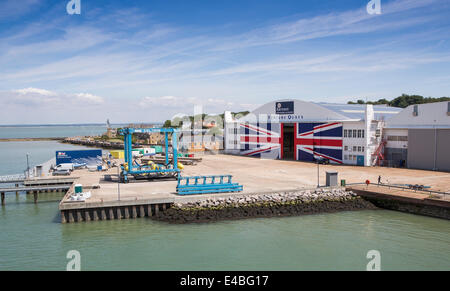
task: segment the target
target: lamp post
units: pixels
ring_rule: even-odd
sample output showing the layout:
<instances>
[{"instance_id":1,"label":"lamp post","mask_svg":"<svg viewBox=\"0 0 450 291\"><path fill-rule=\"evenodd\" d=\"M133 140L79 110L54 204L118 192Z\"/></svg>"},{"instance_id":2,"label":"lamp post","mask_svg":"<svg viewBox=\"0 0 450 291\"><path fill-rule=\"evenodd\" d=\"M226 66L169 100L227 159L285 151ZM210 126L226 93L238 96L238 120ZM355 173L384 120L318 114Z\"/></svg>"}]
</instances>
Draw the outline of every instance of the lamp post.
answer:
<instances>
[{"instance_id":1,"label":"lamp post","mask_svg":"<svg viewBox=\"0 0 450 291\"><path fill-rule=\"evenodd\" d=\"M29 172L30 169L29 164L29 153L26 154L27 164L27 171L26 178L29 178L30 173Z\"/></svg>"},{"instance_id":2,"label":"lamp post","mask_svg":"<svg viewBox=\"0 0 450 291\"><path fill-rule=\"evenodd\" d=\"M120 166L117 166L118 174L117 178L118 176L118 201L120 201Z\"/></svg>"},{"instance_id":3,"label":"lamp post","mask_svg":"<svg viewBox=\"0 0 450 291\"><path fill-rule=\"evenodd\" d=\"M317 188L321 187L320 186L319 177L319 159L315 160L317 161Z\"/></svg>"}]
</instances>

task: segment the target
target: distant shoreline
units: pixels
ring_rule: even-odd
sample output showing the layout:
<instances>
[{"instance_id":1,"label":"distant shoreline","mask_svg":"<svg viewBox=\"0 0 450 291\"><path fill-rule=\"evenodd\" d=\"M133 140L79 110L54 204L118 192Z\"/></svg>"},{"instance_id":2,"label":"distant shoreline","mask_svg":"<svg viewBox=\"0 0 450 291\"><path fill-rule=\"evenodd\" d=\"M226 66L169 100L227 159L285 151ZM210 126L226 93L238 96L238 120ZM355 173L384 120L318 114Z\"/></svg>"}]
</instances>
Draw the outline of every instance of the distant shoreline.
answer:
<instances>
[{"instance_id":1,"label":"distant shoreline","mask_svg":"<svg viewBox=\"0 0 450 291\"><path fill-rule=\"evenodd\" d=\"M42 137L38 138L0 138L0 142L5 142L22 141L61 141L65 139L64 137Z\"/></svg>"}]
</instances>

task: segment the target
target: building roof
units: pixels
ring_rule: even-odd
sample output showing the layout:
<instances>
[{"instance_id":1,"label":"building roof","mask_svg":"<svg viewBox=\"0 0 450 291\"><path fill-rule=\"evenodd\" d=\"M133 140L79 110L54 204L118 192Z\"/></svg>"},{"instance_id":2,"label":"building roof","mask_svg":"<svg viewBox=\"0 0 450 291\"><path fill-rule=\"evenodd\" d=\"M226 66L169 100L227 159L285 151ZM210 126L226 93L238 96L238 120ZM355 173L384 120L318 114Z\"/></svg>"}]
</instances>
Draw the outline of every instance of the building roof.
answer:
<instances>
[{"instance_id":1,"label":"building roof","mask_svg":"<svg viewBox=\"0 0 450 291\"><path fill-rule=\"evenodd\" d=\"M439 102L423 104L413 105L408 106L395 116L389 120L386 124L386 128L412 129L415 128L450 128L450 102L445 101L443 102ZM417 115L414 114L414 110L415 106L417 109Z\"/></svg>"},{"instance_id":2,"label":"building roof","mask_svg":"<svg viewBox=\"0 0 450 291\"><path fill-rule=\"evenodd\" d=\"M248 115L238 120L244 122L251 122L258 115L260 123L261 121L261 115L268 115L268 119L272 121L287 122L309 122L313 121L318 122L341 121L365 121L366 107L372 107L374 115L373 120L388 120L397 114L402 110L401 108L391 107L383 105L348 104L319 103L309 102L293 99L284 99L282 100L278 100L267 103L257 108ZM276 106L282 102L293 103L293 113L285 114L280 114L276 113ZM225 114L227 120L227 114Z\"/></svg>"},{"instance_id":3,"label":"building roof","mask_svg":"<svg viewBox=\"0 0 450 291\"><path fill-rule=\"evenodd\" d=\"M344 104L322 103L316 103L333 111L338 112L343 115L351 119L359 119L364 120L365 116L365 110L366 104ZM374 115L374 120L387 120L391 118L403 110L401 109L403 108L391 107L384 105L373 105Z\"/></svg>"}]
</instances>

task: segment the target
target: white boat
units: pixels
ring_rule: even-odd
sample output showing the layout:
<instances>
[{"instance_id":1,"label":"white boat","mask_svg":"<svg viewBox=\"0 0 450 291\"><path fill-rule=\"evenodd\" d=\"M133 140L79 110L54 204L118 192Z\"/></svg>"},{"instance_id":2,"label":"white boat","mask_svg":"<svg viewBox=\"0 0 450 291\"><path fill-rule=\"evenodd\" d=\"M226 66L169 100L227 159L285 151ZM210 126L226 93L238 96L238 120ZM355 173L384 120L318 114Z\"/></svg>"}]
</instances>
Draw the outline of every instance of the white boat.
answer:
<instances>
[{"instance_id":1,"label":"white boat","mask_svg":"<svg viewBox=\"0 0 450 291\"><path fill-rule=\"evenodd\" d=\"M83 202L87 199L91 197L91 192L81 192L83 193L79 193L73 194L71 195L69 201L78 202Z\"/></svg>"}]
</instances>

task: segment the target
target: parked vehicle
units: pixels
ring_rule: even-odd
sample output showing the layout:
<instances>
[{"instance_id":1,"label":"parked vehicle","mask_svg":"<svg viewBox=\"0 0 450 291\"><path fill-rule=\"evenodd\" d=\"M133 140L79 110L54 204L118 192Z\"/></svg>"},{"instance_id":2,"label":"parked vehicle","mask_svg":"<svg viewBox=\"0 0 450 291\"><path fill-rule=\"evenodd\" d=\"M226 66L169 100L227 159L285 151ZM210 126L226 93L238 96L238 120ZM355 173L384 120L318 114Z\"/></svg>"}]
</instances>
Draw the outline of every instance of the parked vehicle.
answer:
<instances>
[{"instance_id":1,"label":"parked vehicle","mask_svg":"<svg viewBox=\"0 0 450 291\"><path fill-rule=\"evenodd\" d=\"M52 174L54 176L61 176L70 175L71 173L71 171L67 169L61 169L59 170L54 170Z\"/></svg>"},{"instance_id":2,"label":"parked vehicle","mask_svg":"<svg viewBox=\"0 0 450 291\"><path fill-rule=\"evenodd\" d=\"M54 168L55 172L57 170L66 170L73 171L74 169L74 164L72 163L62 163L60 164L55 167Z\"/></svg>"}]
</instances>

